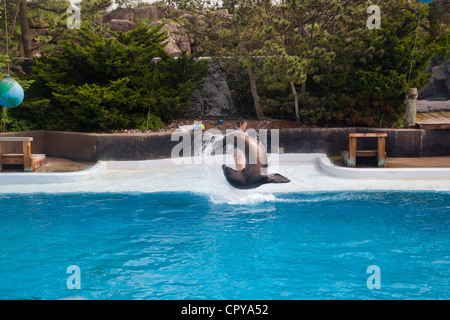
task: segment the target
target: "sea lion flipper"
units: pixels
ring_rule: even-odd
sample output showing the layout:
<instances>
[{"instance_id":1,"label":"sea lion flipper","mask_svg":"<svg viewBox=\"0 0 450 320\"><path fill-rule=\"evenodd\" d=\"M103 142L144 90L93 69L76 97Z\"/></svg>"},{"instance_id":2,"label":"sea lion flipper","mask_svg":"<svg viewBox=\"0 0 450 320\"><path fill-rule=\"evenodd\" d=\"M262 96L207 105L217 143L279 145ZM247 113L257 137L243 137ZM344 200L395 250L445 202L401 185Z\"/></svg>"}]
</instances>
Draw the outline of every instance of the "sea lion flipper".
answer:
<instances>
[{"instance_id":1,"label":"sea lion flipper","mask_svg":"<svg viewBox=\"0 0 450 320\"><path fill-rule=\"evenodd\" d=\"M271 174L267 175L266 179L266 183L289 183L290 181L291 180L287 178L280 174L276 173L275 174Z\"/></svg>"}]
</instances>

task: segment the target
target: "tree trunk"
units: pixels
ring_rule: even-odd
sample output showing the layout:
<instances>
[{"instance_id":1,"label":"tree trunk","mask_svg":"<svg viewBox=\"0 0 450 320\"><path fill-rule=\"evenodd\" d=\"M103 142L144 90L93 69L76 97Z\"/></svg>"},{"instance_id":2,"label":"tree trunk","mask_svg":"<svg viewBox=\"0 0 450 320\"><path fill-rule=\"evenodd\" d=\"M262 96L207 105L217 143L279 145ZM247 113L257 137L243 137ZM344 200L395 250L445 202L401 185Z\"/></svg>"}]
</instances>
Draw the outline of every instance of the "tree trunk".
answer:
<instances>
[{"instance_id":1,"label":"tree trunk","mask_svg":"<svg viewBox=\"0 0 450 320\"><path fill-rule=\"evenodd\" d=\"M19 9L19 20L21 29L22 39L22 44L25 58L26 57L31 57L32 53L32 45L33 35L31 31L30 31L28 14L27 7L27 1L25 0L20 0L19 3L20 8Z\"/></svg>"},{"instance_id":2,"label":"tree trunk","mask_svg":"<svg viewBox=\"0 0 450 320\"><path fill-rule=\"evenodd\" d=\"M254 101L254 105L257 117L260 120L265 118L264 114L261 107L259 103L260 99L260 98L257 91L255 77L252 69L251 68L247 68L247 73L249 77L250 81L250 87L252 96Z\"/></svg>"},{"instance_id":3,"label":"tree trunk","mask_svg":"<svg viewBox=\"0 0 450 320\"><path fill-rule=\"evenodd\" d=\"M301 92L303 96L306 92L306 80L304 80L301 85Z\"/></svg>"},{"instance_id":4,"label":"tree trunk","mask_svg":"<svg viewBox=\"0 0 450 320\"><path fill-rule=\"evenodd\" d=\"M293 81L290 81L291 90L294 96L294 102L297 125L298 123L299 127L301 123L299 111L298 94Z\"/></svg>"},{"instance_id":5,"label":"tree trunk","mask_svg":"<svg viewBox=\"0 0 450 320\"><path fill-rule=\"evenodd\" d=\"M236 35L239 42L241 38L239 27L239 24L236 17L236 7L234 4L232 10L233 22L233 26L234 24Z\"/></svg>"}]
</instances>

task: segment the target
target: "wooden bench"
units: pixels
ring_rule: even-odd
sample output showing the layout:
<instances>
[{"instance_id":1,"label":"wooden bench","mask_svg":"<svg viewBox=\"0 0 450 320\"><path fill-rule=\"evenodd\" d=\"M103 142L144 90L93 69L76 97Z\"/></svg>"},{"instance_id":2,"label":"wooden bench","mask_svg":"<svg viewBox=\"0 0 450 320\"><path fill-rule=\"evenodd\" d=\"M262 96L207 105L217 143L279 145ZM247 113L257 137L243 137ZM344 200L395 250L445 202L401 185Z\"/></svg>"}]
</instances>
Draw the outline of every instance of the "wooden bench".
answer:
<instances>
[{"instance_id":1,"label":"wooden bench","mask_svg":"<svg viewBox=\"0 0 450 320\"><path fill-rule=\"evenodd\" d=\"M45 154L31 154L31 143L34 139L31 137L0 137L0 172L4 165L24 165L24 171L30 172L41 166L45 160ZM22 147L23 153L19 154L3 154L2 149L2 142L22 142Z\"/></svg>"},{"instance_id":2,"label":"wooden bench","mask_svg":"<svg viewBox=\"0 0 450 320\"><path fill-rule=\"evenodd\" d=\"M377 157L378 167L385 167L386 163L385 140L387 136L387 133L349 133L349 151L347 163L347 166L352 167L356 167L356 157ZM377 138L377 150L357 150L357 138Z\"/></svg>"}]
</instances>

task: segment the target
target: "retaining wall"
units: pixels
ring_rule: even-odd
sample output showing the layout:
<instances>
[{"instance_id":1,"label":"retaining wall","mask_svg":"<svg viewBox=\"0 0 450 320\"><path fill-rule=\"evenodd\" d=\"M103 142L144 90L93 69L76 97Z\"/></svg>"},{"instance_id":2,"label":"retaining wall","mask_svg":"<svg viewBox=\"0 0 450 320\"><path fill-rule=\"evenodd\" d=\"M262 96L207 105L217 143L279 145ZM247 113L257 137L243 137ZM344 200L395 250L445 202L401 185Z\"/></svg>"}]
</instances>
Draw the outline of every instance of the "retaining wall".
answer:
<instances>
[{"instance_id":1,"label":"retaining wall","mask_svg":"<svg viewBox=\"0 0 450 320\"><path fill-rule=\"evenodd\" d=\"M180 141L171 141L172 133L132 134L101 134L49 131L31 131L27 132L4 133L0 136L30 136L34 138L32 145L32 153L43 153L49 156L91 161L106 160L147 160L169 158L173 149ZM450 130L387 129L365 128L300 128L296 129L279 129L279 147L284 148L284 153L324 153L337 155L348 148L348 134L352 132L387 132L388 136L386 140L386 152L389 157L413 157L450 156ZM376 139L358 139L358 149L376 149ZM3 144L3 153L22 153L21 145L8 142ZM268 151L271 152L271 130L268 130Z\"/></svg>"}]
</instances>

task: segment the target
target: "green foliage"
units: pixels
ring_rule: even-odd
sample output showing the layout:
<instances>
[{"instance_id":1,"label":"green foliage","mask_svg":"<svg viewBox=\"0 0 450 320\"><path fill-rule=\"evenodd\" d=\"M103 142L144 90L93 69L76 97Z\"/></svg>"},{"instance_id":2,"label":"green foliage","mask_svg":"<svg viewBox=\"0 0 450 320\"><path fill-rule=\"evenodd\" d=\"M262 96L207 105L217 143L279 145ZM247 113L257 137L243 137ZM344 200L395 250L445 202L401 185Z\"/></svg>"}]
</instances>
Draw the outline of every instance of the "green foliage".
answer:
<instances>
[{"instance_id":1,"label":"green foliage","mask_svg":"<svg viewBox=\"0 0 450 320\"><path fill-rule=\"evenodd\" d=\"M201 83L209 68L205 61L196 61L197 56L184 54L178 59L169 56L163 51L166 34L161 30L162 26L151 28L144 26L124 34L120 32L113 33L114 38L106 39L96 34L84 25L78 32L75 41L63 42L56 54L36 60L33 70L33 77L36 81L30 89L22 106L13 112L15 117L33 123L38 129L85 131L103 131L142 127L143 118L147 119L147 115L150 109L150 128L158 128L162 126L161 120L170 121L186 110L190 103L191 92Z\"/></svg>"},{"instance_id":2,"label":"green foliage","mask_svg":"<svg viewBox=\"0 0 450 320\"><path fill-rule=\"evenodd\" d=\"M336 100L332 101L328 106L333 112L332 121L338 124L353 126L396 126L404 116L404 99L407 88L409 71L419 13L417 8L409 8L401 1L390 1L387 5L391 5L389 13L382 21L382 28L378 30L372 30L349 41L346 46L336 48L336 58L331 69L317 73L322 79L319 85L311 80L308 84L312 95L334 96ZM426 68L432 56L437 52L438 48L429 34L423 28L419 32L409 86L421 89L427 82L430 76L423 72ZM428 13L424 10L422 17Z\"/></svg>"},{"instance_id":3,"label":"green foliage","mask_svg":"<svg viewBox=\"0 0 450 320\"><path fill-rule=\"evenodd\" d=\"M28 89L34 81L32 80L21 79L20 77L13 75L10 76L21 85L24 90L24 91ZM1 81L5 78L6 74L2 72L2 70L6 70L7 61L8 57L5 55L0 55L0 81Z\"/></svg>"},{"instance_id":4,"label":"green foliage","mask_svg":"<svg viewBox=\"0 0 450 320\"><path fill-rule=\"evenodd\" d=\"M147 117L139 116L137 117L135 121L137 125L137 128L141 130L141 131L152 130L157 130L161 128L165 127L165 125L161 118L153 114L148 114Z\"/></svg>"},{"instance_id":5,"label":"green foliage","mask_svg":"<svg viewBox=\"0 0 450 320\"><path fill-rule=\"evenodd\" d=\"M289 89L289 80L299 84L306 79L302 87L303 93L299 89L300 113L305 123L326 125L390 127L399 125L404 116L404 99L408 83L408 78L420 9L420 5L397 0L386 0L379 4L383 13L381 30L370 30L365 27L364 13L367 6L349 1L287 1L265 13L268 21L260 35L266 39L267 58L263 59L264 65L259 72L262 77L258 87L265 114L272 117L295 119L292 113L294 98ZM431 59L437 52L448 52L448 31L436 31L437 26L429 23L438 15L430 17L428 13L428 6L424 4L411 73L409 87L422 88L429 80L429 75L423 72ZM303 27L297 23L303 19ZM303 35L297 30L305 30ZM309 15L308 10L315 14Z\"/></svg>"},{"instance_id":6,"label":"green foliage","mask_svg":"<svg viewBox=\"0 0 450 320\"><path fill-rule=\"evenodd\" d=\"M6 107L2 107L2 111L0 114L0 118L1 128L2 132L9 131L20 131L27 127L25 123L14 118L9 116L9 112L10 113ZM12 78L20 84L24 91L28 89L34 81L32 80L27 80L21 79L15 75L11 75ZM6 75L1 70L4 70L7 64L9 58L5 55L0 55L0 81L4 79Z\"/></svg>"}]
</instances>

